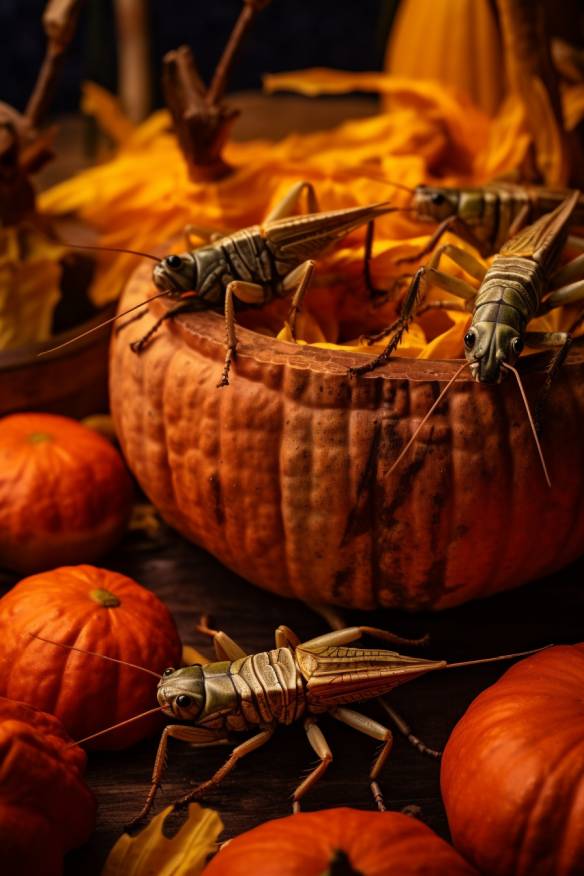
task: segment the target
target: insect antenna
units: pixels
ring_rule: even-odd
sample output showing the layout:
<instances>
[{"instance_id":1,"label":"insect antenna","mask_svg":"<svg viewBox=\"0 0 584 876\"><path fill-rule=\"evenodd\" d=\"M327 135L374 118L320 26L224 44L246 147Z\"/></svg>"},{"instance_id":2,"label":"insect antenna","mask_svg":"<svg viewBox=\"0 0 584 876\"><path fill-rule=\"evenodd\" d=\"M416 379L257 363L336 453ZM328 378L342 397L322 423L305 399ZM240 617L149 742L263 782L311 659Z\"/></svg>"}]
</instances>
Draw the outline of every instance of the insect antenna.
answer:
<instances>
[{"instance_id":1,"label":"insect antenna","mask_svg":"<svg viewBox=\"0 0 584 876\"><path fill-rule=\"evenodd\" d=\"M452 663L448 663L442 668L446 669L462 667L489 663L507 660L530 655L537 653L553 646L551 645L547 645L542 647L525 651L491 657Z\"/></svg>"},{"instance_id":2,"label":"insect antenna","mask_svg":"<svg viewBox=\"0 0 584 876\"><path fill-rule=\"evenodd\" d=\"M38 353L38 357L43 356L63 348L100 329L141 307L146 306L151 301L170 294L168 289L143 301L112 317L56 346L50 347L45 350Z\"/></svg>"},{"instance_id":3,"label":"insect antenna","mask_svg":"<svg viewBox=\"0 0 584 876\"><path fill-rule=\"evenodd\" d=\"M74 742L67 746L66 746L64 750L85 743L109 732L127 725L144 717L161 711L167 707L163 706L158 706L141 713L97 732Z\"/></svg>"},{"instance_id":4,"label":"insect antenna","mask_svg":"<svg viewBox=\"0 0 584 876\"><path fill-rule=\"evenodd\" d=\"M159 680L160 674L146 668L133 663L85 649L57 642L32 633L28 631L27 635L33 638L52 645L69 650L91 655L107 661L112 662L139 670L152 676Z\"/></svg>"},{"instance_id":5,"label":"insect antenna","mask_svg":"<svg viewBox=\"0 0 584 876\"><path fill-rule=\"evenodd\" d=\"M529 406L527 398L519 373L516 368L503 361L502 366L513 373L516 379L524 404L538 453L548 487L552 486L544 457L543 452L532 415Z\"/></svg>"},{"instance_id":6,"label":"insect antenna","mask_svg":"<svg viewBox=\"0 0 584 876\"><path fill-rule=\"evenodd\" d=\"M439 405L455 381L464 369L469 365L466 360L450 379L444 387L433 404L423 418L406 444L388 471L387 476L390 476L399 464L415 440L417 436L427 421Z\"/></svg>"},{"instance_id":7,"label":"insect antenna","mask_svg":"<svg viewBox=\"0 0 584 876\"><path fill-rule=\"evenodd\" d=\"M74 248L83 250L87 250L111 252L124 253L147 258L156 262L160 262L160 258L152 254L141 251L137 251L132 249L94 245L82 244L63 243L62 245L68 248Z\"/></svg>"}]
</instances>

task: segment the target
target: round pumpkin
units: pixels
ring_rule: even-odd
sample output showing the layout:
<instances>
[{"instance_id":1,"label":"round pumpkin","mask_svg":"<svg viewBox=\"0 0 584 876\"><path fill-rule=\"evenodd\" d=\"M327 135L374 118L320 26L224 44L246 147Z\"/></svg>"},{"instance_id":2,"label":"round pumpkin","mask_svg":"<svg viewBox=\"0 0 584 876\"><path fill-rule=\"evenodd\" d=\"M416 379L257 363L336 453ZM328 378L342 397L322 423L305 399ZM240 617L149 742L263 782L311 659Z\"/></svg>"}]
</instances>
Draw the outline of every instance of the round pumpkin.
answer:
<instances>
[{"instance_id":1,"label":"round pumpkin","mask_svg":"<svg viewBox=\"0 0 584 876\"><path fill-rule=\"evenodd\" d=\"M584 644L550 648L519 662L474 701L455 728L447 744L442 761L441 786L453 842L462 854L488 876L580 876L584 871Z\"/></svg>"},{"instance_id":2,"label":"round pumpkin","mask_svg":"<svg viewBox=\"0 0 584 876\"><path fill-rule=\"evenodd\" d=\"M95 823L95 800L83 780L86 757L83 751L74 744L57 718L18 702L0 699L0 872L7 875L61 876L64 856L67 851L80 845L89 838Z\"/></svg>"},{"instance_id":3,"label":"round pumpkin","mask_svg":"<svg viewBox=\"0 0 584 876\"><path fill-rule=\"evenodd\" d=\"M46 643L29 635L34 634L53 641L139 665L159 675L167 667L180 665L181 644L173 619L165 606L153 593L122 574L86 565L60 568L24 579L0 600L0 695L23 701L57 716L74 739L78 740L156 706L157 679L137 669ZM161 727L161 718L156 713L90 742L91 747L106 749L125 748Z\"/></svg>"},{"instance_id":4,"label":"round pumpkin","mask_svg":"<svg viewBox=\"0 0 584 876\"><path fill-rule=\"evenodd\" d=\"M285 596L366 609L377 606L409 609L444 608L510 588L558 569L584 550L584 447L579 428L584 420L584 344L576 342L553 386L545 412L543 446L553 485L547 488L518 389L511 380L496 386L481 386L464 371L395 472L387 473L405 443L460 362L396 358L381 370L357 379L348 376L347 367L364 362L360 355L280 341L237 326L238 348L228 387L217 389L225 353L225 324L220 314L209 311L183 315L162 325L142 354L133 353L128 343L142 337L169 305L165 298L150 302L147 314L114 336L111 349L110 396L113 416L126 460L148 496L169 523L249 581ZM538 355L522 358L521 369L529 398L537 397L550 358ZM150 267L143 265L134 273L120 306L128 308L151 295Z\"/></svg>"},{"instance_id":5,"label":"round pumpkin","mask_svg":"<svg viewBox=\"0 0 584 876\"><path fill-rule=\"evenodd\" d=\"M267 822L231 840L213 859L204 871L204 876L326 876L421 876L477 876L476 871L445 842L418 820L396 812L367 812L345 807L306 813L301 813Z\"/></svg>"},{"instance_id":6,"label":"round pumpkin","mask_svg":"<svg viewBox=\"0 0 584 876\"><path fill-rule=\"evenodd\" d=\"M132 504L132 483L120 455L101 435L69 418L41 413L21 413L0 419L0 564L25 574L64 564L94 561L113 547L125 530Z\"/></svg>"}]
</instances>

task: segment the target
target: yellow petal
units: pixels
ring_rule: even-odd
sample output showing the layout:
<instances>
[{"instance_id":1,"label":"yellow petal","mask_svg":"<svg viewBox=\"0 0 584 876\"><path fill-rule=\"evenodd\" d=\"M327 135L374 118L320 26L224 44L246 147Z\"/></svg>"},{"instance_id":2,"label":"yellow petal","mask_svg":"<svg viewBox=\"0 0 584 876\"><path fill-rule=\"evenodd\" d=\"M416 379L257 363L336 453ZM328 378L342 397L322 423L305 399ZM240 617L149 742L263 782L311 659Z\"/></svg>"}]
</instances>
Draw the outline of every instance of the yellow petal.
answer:
<instances>
[{"instance_id":1,"label":"yellow petal","mask_svg":"<svg viewBox=\"0 0 584 876\"><path fill-rule=\"evenodd\" d=\"M124 142L133 132L134 126L125 114L118 100L113 94L94 82L84 82L82 88L81 110L86 114L95 117L101 129L117 143Z\"/></svg>"},{"instance_id":2,"label":"yellow petal","mask_svg":"<svg viewBox=\"0 0 584 876\"><path fill-rule=\"evenodd\" d=\"M168 807L156 817L134 838L124 833L111 850L100 876L198 876L202 871L210 855L217 850L217 839L223 829L220 817L215 811L203 808L197 804L190 804L188 810L188 818L176 835L169 839L163 833L164 821L172 811L172 807Z\"/></svg>"}]
</instances>

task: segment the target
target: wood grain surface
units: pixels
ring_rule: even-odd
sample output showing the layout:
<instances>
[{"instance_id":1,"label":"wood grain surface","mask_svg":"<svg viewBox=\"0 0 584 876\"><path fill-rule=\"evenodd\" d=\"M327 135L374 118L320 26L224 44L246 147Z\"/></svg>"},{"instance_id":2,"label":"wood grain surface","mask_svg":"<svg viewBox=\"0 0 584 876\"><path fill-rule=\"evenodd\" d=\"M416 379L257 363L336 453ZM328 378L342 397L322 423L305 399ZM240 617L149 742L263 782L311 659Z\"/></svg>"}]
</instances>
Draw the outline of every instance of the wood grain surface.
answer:
<instances>
[{"instance_id":1,"label":"wood grain surface","mask_svg":"<svg viewBox=\"0 0 584 876\"><path fill-rule=\"evenodd\" d=\"M199 614L205 612L249 652L272 647L274 630L281 622L290 625L303 639L327 630L324 620L302 603L277 597L254 588L221 566L217 561L164 526L153 540L139 533L129 534L119 548L103 560L102 565L126 573L157 593L173 613L184 641L211 655L209 640L193 631ZM423 651L429 656L455 660L506 653L547 644L582 641L584 612L583 561L557 575L496 597L437 614L410 615L385 611L370 613L345 612L346 623L368 622L408 636L430 633L431 643ZM291 811L290 794L301 776L316 759L300 725L281 729L265 748L244 759L222 785L201 802L220 811L225 827L225 839L270 818L286 815ZM105 857L126 823L140 808L148 787L157 741L152 738L125 752L90 754L87 777L99 803L97 830L88 844L68 856L65 874L70 876L99 874ZM392 693L391 701L429 745L440 748L472 699L503 673L506 663L434 673L413 681ZM335 757L325 777L303 801L306 810L344 805L374 809L367 778L377 743L326 716L320 723ZM388 808L420 807L420 817L443 837L449 835L439 789L439 763L418 753L397 733L396 744L380 779ZM171 739L166 777L154 811L159 811L196 782L209 776L226 757L226 748L196 750ZM361 710L383 722L387 719L377 703L365 703ZM17 578L4 574L1 579L3 593Z\"/></svg>"}]
</instances>

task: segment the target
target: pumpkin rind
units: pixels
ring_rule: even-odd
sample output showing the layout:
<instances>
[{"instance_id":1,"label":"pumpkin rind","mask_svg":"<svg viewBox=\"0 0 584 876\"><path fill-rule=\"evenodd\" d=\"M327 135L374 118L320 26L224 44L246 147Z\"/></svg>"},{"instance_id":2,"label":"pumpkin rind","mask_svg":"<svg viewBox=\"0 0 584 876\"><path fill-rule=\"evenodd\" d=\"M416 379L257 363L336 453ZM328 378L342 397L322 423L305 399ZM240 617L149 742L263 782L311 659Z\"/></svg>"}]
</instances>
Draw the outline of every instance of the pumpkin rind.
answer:
<instances>
[{"instance_id":1,"label":"pumpkin rind","mask_svg":"<svg viewBox=\"0 0 584 876\"><path fill-rule=\"evenodd\" d=\"M17 702L0 699L0 872L7 874L34 874L38 876L61 876L64 853L86 841L93 830L95 819L95 800L83 780L86 757L80 748L71 745L72 741L56 718Z\"/></svg>"},{"instance_id":2,"label":"pumpkin rind","mask_svg":"<svg viewBox=\"0 0 584 876\"><path fill-rule=\"evenodd\" d=\"M207 876L324 876L337 850L345 850L351 866L365 876L477 876L476 871L468 864L445 842L419 821L396 812L369 812L345 808L338 808L299 814L267 822L231 840L215 857L203 872Z\"/></svg>"},{"instance_id":3,"label":"pumpkin rind","mask_svg":"<svg viewBox=\"0 0 584 876\"><path fill-rule=\"evenodd\" d=\"M355 607L444 608L503 590L551 572L576 558L584 548L584 446L577 432L584 419L584 346L577 343L553 387L545 413L543 448L554 486L546 485L517 387L509 381L493 387L479 385L462 375L403 463L388 477L393 460L460 362L396 359L377 373L357 379L348 376L347 368L364 360L353 354L277 341L238 326L238 352L228 388L216 389L224 357L224 327L221 315L210 311L184 315L162 326L142 355L131 351L128 343L141 337L169 305L160 299L149 304L149 312L114 336L111 349L110 390L112 413L126 460L148 496L170 524L249 581L279 594ZM120 306L126 308L146 299L152 290L148 266L141 266L132 278ZM536 398L549 360L538 355L521 361L528 397Z\"/></svg>"},{"instance_id":4,"label":"pumpkin rind","mask_svg":"<svg viewBox=\"0 0 584 876\"><path fill-rule=\"evenodd\" d=\"M584 871L584 644L552 648L525 659L508 670L499 681L476 698L451 734L442 759L441 786L453 842L462 854L489 876L580 876Z\"/></svg>"},{"instance_id":5,"label":"pumpkin rind","mask_svg":"<svg viewBox=\"0 0 584 876\"><path fill-rule=\"evenodd\" d=\"M22 413L0 419L0 564L25 574L68 563L91 562L104 554L118 542L126 527L132 504L132 483L119 454L109 442L95 432L68 418L43 413Z\"/></svg>"},{"instance_id":6,"label":"pumpkin rind","mask_svg":"<svg viewBox=\"0 0 584 876\"><path fill-rule=\"evenodd\" d=\"M80 739L156 706L156 679L135 669L55 646L30 637L28 633L140 665L160 675L166 667L180 665L181 645L174 621L163 603L151 592L124 575L91 566L62 567L24 579L0 600L0 694L26 702L57 716L74 739ZM161 717L153 715L97 739L90 747L109 749L125 748L161 727ZM112 601L104 593L117 598Z\"/></svg>"}]
</instances>

